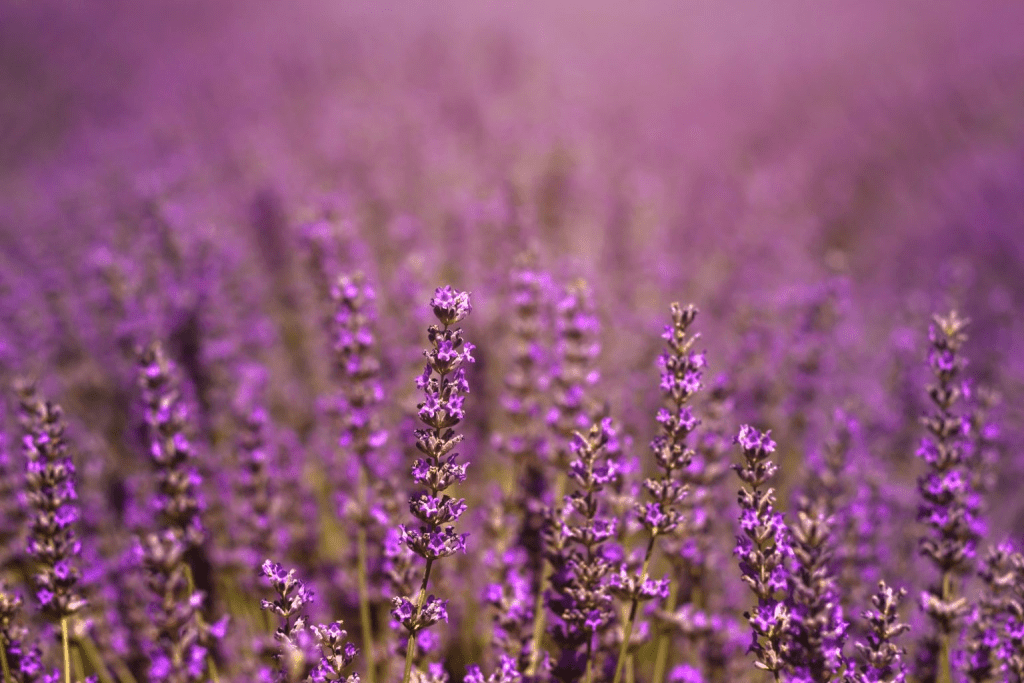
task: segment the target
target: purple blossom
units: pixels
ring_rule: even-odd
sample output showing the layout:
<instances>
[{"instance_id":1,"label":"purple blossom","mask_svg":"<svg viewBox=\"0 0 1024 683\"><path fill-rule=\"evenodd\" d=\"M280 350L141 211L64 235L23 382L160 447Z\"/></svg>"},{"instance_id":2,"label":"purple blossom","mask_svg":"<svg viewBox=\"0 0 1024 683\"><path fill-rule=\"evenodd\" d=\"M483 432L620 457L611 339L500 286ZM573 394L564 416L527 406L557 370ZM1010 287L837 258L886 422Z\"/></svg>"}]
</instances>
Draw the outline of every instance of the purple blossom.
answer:
<instances>
[{"instance_id":1,"label":"purple blossom","mask_svg":"<svg viewBox=\"0 0 1024 683\"><path fill-rule=\"evenodd\" d=\"M736 552L743 580L757 596L757 606L745 615L752 630L751 650L757 658L755 665L778 676L786 665L790 646L792 613L790 605L779 595L787 586L789 577L785 562L794 555L790 533L781 515L774 513L774 488L763 488L776 469L766 457L776 449L769 432L762 433L748 425L743 425L735 440L743 449L744 462L734 467L739 477L747 486L740 489L738 498L744 535L737 537Z\"/></svg>"},{"instance_id":2,"label":"purple blossom","mask_svg":"<svg viewBox=\"0 0 1024 683\"><path fill-rule=\"evenodd\" d=\"M37 565L37 572L33 575L36 597L46 613L59 621L75 614L86 604L80 593L78 559L82 549L73 526L78 519L77 494L75 486L75 468L68 451L62 410L58 405L37 398L34 385L24 384L19 388L22 426L24 431L23 448L26 463L25 500L31 507L28 517L29 533L27 551Z\"/></svg>"}]
</instances>

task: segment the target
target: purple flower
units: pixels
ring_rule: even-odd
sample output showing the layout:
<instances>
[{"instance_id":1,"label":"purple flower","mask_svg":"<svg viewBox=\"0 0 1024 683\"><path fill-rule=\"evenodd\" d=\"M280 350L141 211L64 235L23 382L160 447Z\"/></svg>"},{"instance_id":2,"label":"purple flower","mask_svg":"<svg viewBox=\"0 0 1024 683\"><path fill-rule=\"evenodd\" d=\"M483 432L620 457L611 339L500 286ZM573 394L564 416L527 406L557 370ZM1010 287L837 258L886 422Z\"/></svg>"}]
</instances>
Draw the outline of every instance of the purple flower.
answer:
<instances>
[{"instance_id":1,"label":"purple flower","mask_svg":"<svg viewBox=\"0 0 1024 683\"><path fill-rule=\"evenodd\" d=\"M921 553L931 561L940 575L939 580L922 598L921 605L933 624L935 635L929 647L939 647L945 642L948 657L948 644L957 631L959 622L966 612L966 602L957 596L962 579L957 578L973 566L977 542L983 531L979 516L978 499L971 489L970 476L965 472L967 443L964 427L970 421L958 412L957 405L966 392L960 375L966 363L959 351L967 338L965 331L967 322L954 311L947 316L936 316L929 330L928 362L935 381L927 388L932 407L922 421L928 433L918 450L918 456L928 465L928 472L917 480L920 499L918 518L927 528L920 542ZM948 662L937 661L940 667L950 666Z\"/></svg>"},{"instance_id":2,"label":"purple flower","mask_svg":"<svg viewBox=\"0 0 1024 683\"><path fill-rule=\"evenodd\" d=\"M79 592L80 571L77 566L81 548L73 527L78 518L77 497L74 478L75 471L64 435L65 427L61 407L37 398L34 385L24 384L19 387L22 426L24 431L23 448L26 461L25 498L31 508L28 517L29 535L27 550L36 563L37 571L33 576L36 588L35 595L46 613L59 620L75 614L85 603Z\"/></svg>"},{"instance_id":3,"label":"purple flower","mask_svg":"<svg viewBox=\"0 0 1024 683\"><path fill-rule=\"evenodd\" d=\"M346 675L344 672L353 662L358 653L357 649L351 642L347 642L347 632L341 628L341 622L336 621L328 625L312 625L311 629L320 652L320 657L310 674L310 679L315 683L341 682L348 683L359 683L359 675L354 673Z\"/></svg>"},{"instance_id":4,"label":"purple flower","mask_svg":"<svg viewBox=\"0 0 1024 683\"><path fill-rule=\"evenodd\" d=\"M195 455L184 434L189 422L188 410L180 394L174 366L160 343L154 342L138 352L138 382L142 392L149 443L149 452L156 470L158 490L154 504L158 514L161 528L178 530L185 542L192 546L201 545L206 535L199 517L204 505L200 497L201 478L194 462Z\"/></svg>"},{"instance_id":5,"label":"purple flower","mask_svg":"<svg viewBox=\"0 0 1024 683\"><path fill-rule=\"evenodd\" d=\"M431 303L435 315L442 326L430 325L427 334L430 347L423 352L427 360L426 370L415 383L425 396L418 406L419 417L427 428L415 431L417 449L425 456L414 463L412 473L414 482L428 490L415 493L410 499L410 511L424 524L417 529L400 526L400 537L405 547L426 561L425 574L416 602L405 596L394 596L392 615L409 633L406 657L406 672L411 670L419 632L442 620L447 621L447 602L425 594L433 562L457 552L465 552L467 534L458 534L450 523L456 521L466 510L465 501L440 494L453 484L465 480L466 464L456 463L457 454L453 450L463 437L452 430L464 417L464 394L468 392L464 364L473 362L472 345L464 341L462 329L450 327L462 320L472 311L468 294L447 286L437 289ZM396 581L397 586L406 586L408 581Z\"/></svg>"},{"instance_id":6,"label":"purple flower","mask_svg":"<svg viewBox=\"0 0 1024 683\"><path fill-rule=\"evenodd\" d=\"M789 605L778 596L787 586L788 573L784 562L793 555L790 534L781 515L774 513L774 489L762 488L775 470L767 456L776 448L767 431L763 434L745 424L735 440L743 449L744 462L734 467L739 477L747 486L740 489L738 498L741 510L741 525L744 535L737 538L735 553L738 559L742 577L757 597L757 606L746 616L752 631L751 650L757 658L756 665L760 668L777 674L787 663L786 656L789 646L792 614Z\"/></svg>"}]
</instances>

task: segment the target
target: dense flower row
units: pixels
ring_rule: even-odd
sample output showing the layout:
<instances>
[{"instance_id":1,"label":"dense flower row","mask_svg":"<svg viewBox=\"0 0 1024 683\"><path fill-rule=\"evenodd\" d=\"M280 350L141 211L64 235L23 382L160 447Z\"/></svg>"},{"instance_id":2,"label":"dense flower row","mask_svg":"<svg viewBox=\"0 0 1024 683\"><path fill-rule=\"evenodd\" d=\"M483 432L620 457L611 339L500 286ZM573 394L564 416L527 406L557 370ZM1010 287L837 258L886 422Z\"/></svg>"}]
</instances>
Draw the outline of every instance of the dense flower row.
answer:
<instances>
[{"instance_id":1,"label":"dense flower row","mask_svg":"<svg viewBox=\"0 0 1024 683\"><path fill-rule=\"evenodd\" d=\"M509 353L475 347L462 327L473 308L469 294L446 286L434 291L422 372L376 346L376 292L364 275L339 276L330 287L333 315L327 325L336 393L320 401L321 428L334 432L329 452L306 462L302 440L280 441L263 370L250 364L241 369L226 423L196 420L202 397L159 341L138 346L135 445L143 462L130 474L105 473L120 488L103 500L79 501L79 487L94 483L71 448L63 411L24 381L19 386L22 450L0 452L6 510L0 616L4 683L94 677L106 683L268 680L276 683L397 679L441 683L455 676L474 683L758 680L758 671L779 681L818 683L1020 681L1024 667L1024 559L1011 541L984 552L983 492L993 490L977 469L996 467L991 394L977 390L965 371L966 322L955 313L934 318L926 356L935 381L921 392L931 401L917 455L926 465L916 488L921 556L938 571L913 612L901 600L915 583L869 527L873 515L907 514L909 506L877 497L877 480L858 480L853 455L861 431L846 411L835 411L833 428L806 474L788 473L799 488L784 495L774 485L793 465L792 449L751 425L729 421L742 395L729 378L705 388L709 354L696 348L696 307L672 304L657 365L661 404L651 408L650 464L634 456L631 440L600 396L598 321L586 284L574 280L559 293L555 280L525 258L513 273ZM499 427L474 417L468 391L486 376L470 369L477 358L498 358L507 372ZM118 544L119 532L82 519L109 504L132 527L117 572L83 571L78 558ZM387 376L402 364L418 393L414 408L388 404L403 383ZM13 585L30 575L36 610L27 610ZM312 516L297 520L289 496L312 495ZM397 420L407 435L402 446L388 446L388 420ZM724 473L729 459L741 483L734 508ZM64 658L45 646L47 629L60 626ZM351 640L338 619L357 616L358 630ZM116 600L101 591L103 580L117 582ZM396 472L389 447L409 457ZM870 556L872 574L848 571ZM338 549L334 528L352 534ZM488 490L478 480L510 477ZM222 462L216 453L224 442L232 454ZM326 483L303 489L326 472Z\"/></svg>"}]
</instances>

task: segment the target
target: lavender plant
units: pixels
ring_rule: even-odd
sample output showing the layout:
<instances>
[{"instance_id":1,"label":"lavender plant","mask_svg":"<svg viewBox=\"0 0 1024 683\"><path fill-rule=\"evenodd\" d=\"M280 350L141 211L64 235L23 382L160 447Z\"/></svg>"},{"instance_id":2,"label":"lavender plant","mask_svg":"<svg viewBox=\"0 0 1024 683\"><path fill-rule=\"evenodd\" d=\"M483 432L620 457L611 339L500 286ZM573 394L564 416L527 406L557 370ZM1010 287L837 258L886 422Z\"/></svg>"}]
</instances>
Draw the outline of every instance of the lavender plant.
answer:
<instances>
[{"instance_id":1,"label":"lavender plant","mask_svg":"<svg viewBox=\"0 0 1024 683\"><path fill-rule=\"evenodd\" d=\"M341 429L338 447L355 455L358 468L354 518L357 554L356 562L363 649L367 664L367 682L374 683L376 663L368 577L369 557L368 534L373 521L369 500L371 471L370 462L384 445L389 434L380 427L378 411L385 392L379 380L380 364L374 355L375 292L361 273L350 276L340 276L331 288L331 298L336 308L331 327L335 360L335 372L344 392L336 407ZM350 470L338 462L333 468L336 480L340 485Z\"/></svg>"},{"instance_id":2,"label":"lavender plant","mask_svg":"<svg viewBox=\"0 0 1024 683\"><path fill-rule=\"evenodd\" d=\"M946 316L936 316L929 330L928 364L936 381L927 390L934 408L922 419L929 435L923 439L916 455L929 467L927 473L919 479L918 489L921 500L918 517L926 525L926 533L921 540L921 553L928 558L939 573L938 580L921 595L921 607L932 623L933 633L926 646L935 660L937 683L952 683L951 648L969 604L962 594L962 577L974 564L977 541L984 531L977 510L978 500L971 489L970 476L965 470L965 439L969 420L957 412L957 405L968 387L960 376L966 363L960 350L966 339L966 322L955 311Z\"/></svg>"},{"instance_id":3,"label":"lavender plant","mask_svg":"<svg viewBox=\"0 0 1024 683\"><path fill-rule=\"evenodd\" d=\"M753 610L744 613L753 633L750 649L756 656L755 667L772 673L775 680L779 680L790 659L793 614L791 604L781 596L788 588L789 574L786 562L794 556L791 533L782 516L774 510L774 489L765 486L779 468L768 458L777 446L768 432L762 433L748 425L743 425L735 441L743 448L744 462L733 467L745 486L740 489L738 498L741 510L740 525L744 535L737 537L736 551L743 580L755 594L757 602Z\"/></svg>"},{"instance_id":4,"label":"lavender plant","mask_svg":"<svg viewBox=\"0 0 1024 683\"><path fill-rule=\"evenodd\" d=\"M64 656L64 681L68 683L72 680L70 648L69 621L86 605L79 592L80 569L77 565L82 546L74 533L78 515L75 470L64 435L65 427L61 407L37 397L33 384L25 384L20 387L21 419L25 434L23 442L26 465L25 498L30 506L28 553L35 563L34 574L35 596L43 611L60 624Z\"/></svg>"},{"instance_id":5,"label":"lavender plant","mask_svg":"<svg viewBox=\"0 0 1024 683\"><path fill-rule=\"evenodd\" d=\"M595 663L598 635L611 625L614 618L609 580L614 567L603 552L603 547L616 533L616 519L603 510L602 491L619 477L619 464L607 454L618 435L609 418L591 427L587 434L577 433L572 443L575 459L569 464L569 475L578 489L566 496L563 505L552 513L546 540L547 557L554 571L550 579L551 591L547 599L547 606L557 618L551 627L551 634L559 649L558 660L552 665L552 676L566 683L582 679L590 683L599 664Z\"/></svg>"},{"instance_id":6,"label":"lavender plant","mask_svg":"<svg viewBox=\"0 0 1024 683\"><path fill-rule=\"evenodd\" d=\"M624 636L617 663L614 682L620 682L626 659L626 651L640 601L668 597L668 580L652 581L647 576L657 537L674 532L682 522L679 506L688 491L678 475L690 466L694 453L686 444L687 437L696 428L698 421L687 404L702 385L702 370L706 365L704 355L691 350L699 335L689 334L689 327L696 318L697 310L692 304L684 308L676 303L671 306L672 324L667 326L663 334L667 347L658 360L661 371L660 387L669 406L660 410L657 417L661 432L651 443L655 461L661 472L660 478L645 479L644 486L653 501L637 507L637 514L649 536L641 570L637 577L627 577L625 565L612 579L613 593L629 603Z\"/></svg>"},{"instance_id":7,"label":"lavender plant","mask_svg":"<svg viewBox=\"0 0 1024 683\"><path fill-rule=\"evenodd\" d=\"M463 420L465 395L469 390L464 364L473 362L473 344L464 341L461 328L450 327L464 320L472 310L469 294L447 286L436 290L430 303L439 324L428 327L428 337L431 347L424 352L428 362L416 384L424 392L424 399L418 406L420 419L427 428L416 430L416 447L425 457L416 460L412 469L414 483L427 489L410 497L410 511L422 524L419 529L401 525L402 539L406 546L426 561L423 577L417 597L395 596L391 615L409 632L403 683L409 683L416 649L416 634L442 620L447 621L447 601L426 594L434 561L466 549L466 535L457 533L452 525L466 510L465 501L442 493L454 484L465 482L467 464L455 462L459 454L452 452L463 437L455 434L453 427Z\"/></svg>"},{"instance_id":8,"label":"lavender plant","mask_svg":"<svg viewBox=\"0 0 1024 683\"><path fill-rule=\"evenodd\" d=\"M856 647L860 662L843 676L844 683L903 683L907 680L906 669L903 663L904 650L896 645L895 639L910 629L909 625L899 622L897 612L900 601L905 597L906 591L902 589L895 591L883 581L878 584L877 592L871 597L872 609L866 610L862 615L867 624L866 642L857 642Z\"/></svg>"}]
</instances>

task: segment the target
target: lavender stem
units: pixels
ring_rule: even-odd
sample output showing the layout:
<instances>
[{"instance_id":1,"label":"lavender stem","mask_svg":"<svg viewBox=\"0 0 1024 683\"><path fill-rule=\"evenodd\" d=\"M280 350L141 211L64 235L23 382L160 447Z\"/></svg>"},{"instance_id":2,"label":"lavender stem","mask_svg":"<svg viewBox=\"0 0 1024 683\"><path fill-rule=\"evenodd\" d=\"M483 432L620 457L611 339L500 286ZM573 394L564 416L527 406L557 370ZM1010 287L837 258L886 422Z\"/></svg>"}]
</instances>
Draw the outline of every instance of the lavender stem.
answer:
<instances>
[{"instance_id":1,"label":"lavender stem","mask_svg":"<svg viewBox=\"0 0 1024 683\"><path fill-rule=\"evenodd\" d=\"M366 663L366 683L375 683L376 675L376 659L374 653L374 647L367 571L368 559L367 532L365 524L359 524L357 531L357 576L359 596L360 623L363 634L363 642L364 656ZM358 492L360 509L365 511L367 504L367 489L368 483L365 463L361 463L359 469L359 485Z\"/></svg>"},{"instance_id":2,"label":"lavender stem","mask_svg":"<svg viewBox=\"0 0 1024 683\"><path fill-rule=\"evenodd\" d=\"M613 683L620 683L624 665L626 664L628 646L631 637L636 614L639 603L639 597L637 594L631 601L629 612L625 626ZM650 560L653 553L656 535L651 534L646 550L643 564L639 577L639 585L643 585L647 580Z\"/></svg>"},{"instance_id":3,"label":"lavender stem","mask_svg":"<svg viewBox=\"0 0 1024 683\"><path fill-rule=\"evenodd\" d=\"M64 677L65 683L71 683L71 664L68 627L68 617L66 616L61 619L62 642L64 666Z\"/></svg>"},{"instance_id":4,"label":"lavender stem","mask_svg":"<svg viewBox=\"0 0 1024 683\"><path fill-rule=\"evenodd\" d=\"M403 677L403 683L409 683L411 672L412 663L415 655L416 642L415 641L416 632L410 632L407 648L405 667ZM422 610L426 595L426 591L433 563L433 559L427 559L425 572L424 576L417 599L416 610L417 615Z\"/></svg>"},{"instance_id":5,"label":"lavender stem","mask_svg":"<svg viewBox=\"0 0 1024 683\"><path fill-rule=\"evenodd\" d=\"M540 646L546 626L546 610L544 604L544 594L549 581L549 564L546 559L543 564L534 610L534 626L531 642L530 663L525 674L529 678L535 675L540 659ZM563 497L567 480L566 474L560 470L557 475L552 495L552 499L557 501Z\"/></svg>"},{"instance_id":6,"label":"lavender stem","mask_svg":"<svg viewBox=\"0 0 1024 683\"><path fill-rule=\"evenodd\" d=\"M670 633L663 631L658 638L658 648L656 652L654 672L652 676L651 683L663 683L667 668L669 649L671 641ZM678 599L679 585L679 581L673 581L670 585L670 591L664 608L665 612L670 613L674 612L676 608Z\"/></svg>"}]
</instances>

